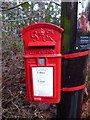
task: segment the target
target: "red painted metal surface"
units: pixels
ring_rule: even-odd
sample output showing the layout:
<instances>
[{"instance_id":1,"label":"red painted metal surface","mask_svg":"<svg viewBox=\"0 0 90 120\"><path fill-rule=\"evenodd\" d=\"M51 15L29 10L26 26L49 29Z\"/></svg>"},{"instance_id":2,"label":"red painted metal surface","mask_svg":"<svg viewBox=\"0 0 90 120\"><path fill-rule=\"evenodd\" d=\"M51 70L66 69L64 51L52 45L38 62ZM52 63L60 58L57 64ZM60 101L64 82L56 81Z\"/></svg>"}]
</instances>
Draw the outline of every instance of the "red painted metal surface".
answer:
<instances>
[{"instance_id":1,"label":"red painted metal surface","mask_svg":"<svg viewBox=\"0 0 90 120\"><path fill-rule=\"evenodd\" d=\"M80 57L89 55L89 50L81 52L80 52L68 54L63 55L63 56L65 59L72 58Z\"/></svg>"},{"instance_id":2,"label":"red painted metal surface","mask_svg":"<svg viewBox=\"0 0 90 120\"><path fill-rule=\"evenodd\" d=\"M67 87L60 89L65 92L70 92L74 91L81 90L85 88L87 84L85 82L84 84L76 87Z\"/></svg>"},{"instance_id":3,"label":"red painted metal surface","mask_svg":"<svg viewBox=\"0 0 90 120\"><path fill-rule=\"evenodd\" d=\"M62 60L61 49L61 40L63 29L55 25L48 23L39 23L35 24L32 24L28 26L22 30L21 31L22 36L24 41L24 49L25 53L23 57L24 57L25 64L26 78L26 84L28 101L33 102L51 103L59 103L61 98L61 64ZM42 93L41 94L37 91L35 94L35 90L37 90L37 88L38 84L35 80L38 79L39 82L47 82L48 84L50 80L50 76L51 78L53 83L52 87L51 85L43 86L44 84L42 83L42 87L44 90L45 88L47 92L49 88L48 86L50 86L51 89L50 90L52 89L52 91L50 94L46 95ZM48 70L44 73L43 73L42 69L43 70ZM42 81L40 81L39 80L39 75L37 74L40 74L40 78ZM37 72L35 72L39 70L41 70L42 71ZM44 81L43 80L43 79L47 79L48 80ZM35 81L37 84L37 85L35 85ZM47 75L48 77L44 76ZM49 73L46 72L49 71ZM46 75L41 75L44 74L45 74ZM50 72L50 75L49 74ZM45 78L42 78L43 77Z\"/></svg>"}]
</instances>

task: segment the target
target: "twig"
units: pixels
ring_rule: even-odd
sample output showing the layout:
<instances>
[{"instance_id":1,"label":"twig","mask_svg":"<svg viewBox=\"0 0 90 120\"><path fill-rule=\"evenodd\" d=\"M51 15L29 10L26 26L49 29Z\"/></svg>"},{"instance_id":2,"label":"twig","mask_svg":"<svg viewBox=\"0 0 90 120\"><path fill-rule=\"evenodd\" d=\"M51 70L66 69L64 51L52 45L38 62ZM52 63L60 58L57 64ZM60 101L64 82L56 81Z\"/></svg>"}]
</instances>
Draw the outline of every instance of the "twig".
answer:
<instances>
[{"instance_id":1,"label":"twig","mask_svg":"<svg viewBox=\"0 0 90 120\"><path fill-rule=\"evenodd\" d=\"M7 9L2 9L2 11L4 11L11 10L23 5L28 3L29 4L28 2L24 2L24 3L18 5Z\"/></svg>"}]
</instances>

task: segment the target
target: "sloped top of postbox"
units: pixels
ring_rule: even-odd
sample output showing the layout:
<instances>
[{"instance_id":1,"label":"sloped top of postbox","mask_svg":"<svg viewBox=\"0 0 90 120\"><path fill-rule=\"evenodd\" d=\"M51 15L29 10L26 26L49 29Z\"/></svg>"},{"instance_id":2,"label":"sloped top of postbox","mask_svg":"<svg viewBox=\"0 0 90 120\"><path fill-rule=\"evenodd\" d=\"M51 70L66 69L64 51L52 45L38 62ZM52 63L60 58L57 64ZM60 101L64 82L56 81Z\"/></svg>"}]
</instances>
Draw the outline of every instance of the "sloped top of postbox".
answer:
<instances>
[{"instance_id":1,"label":"sloped top of postbox","mask_svg":"<svg viewBox=\"0 0 90 120\"><path fill-rule=\"evenodd\" d=\"M32 30L30 29L38 28L42 27L49 28L53 29L59 32L60 33L61 33L65 30L64 29L54 24L43 22L41 23L31 24L28 26L24 28L20 31L22 33L20 34L25 34L26 32Z\"/></svg>"}]
</instances>

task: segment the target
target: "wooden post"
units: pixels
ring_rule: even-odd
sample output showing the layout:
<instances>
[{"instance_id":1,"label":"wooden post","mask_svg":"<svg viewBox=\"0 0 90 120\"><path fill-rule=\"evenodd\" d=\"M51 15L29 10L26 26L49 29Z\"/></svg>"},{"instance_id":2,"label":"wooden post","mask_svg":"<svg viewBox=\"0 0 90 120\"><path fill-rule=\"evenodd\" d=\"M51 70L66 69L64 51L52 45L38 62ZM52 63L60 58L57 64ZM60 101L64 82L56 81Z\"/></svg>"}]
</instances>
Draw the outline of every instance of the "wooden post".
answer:
<instances>
[{"instance_id":1,"label":"wooden post","mask_svg":"<svg viewBox=\"0 0 90 120\"><path fill-rule=\"evenodd\" d=\"M77 9L78 3L73 0L70 1L72 2L62 2L61 5L61 27L65 29L64 30L62 41L62 54L66 54L71 53L80 52L80 50L77 50L75 45L76 41L77 25ZM63 59L62 72L62 84L61 82L62 87L74 87L79 86L85 83L86 67L87 60L87 56L82 57L67 59ZM79 120L81 116L82 98L83 94L83 90L79 90L77 91L73 91L71 92L65 91L61 93L61 100L59 104L57 104L57 119L62 120L66 118L67 120L76 118L75 119L79 118Z\"/></svg>"}]
</instances>

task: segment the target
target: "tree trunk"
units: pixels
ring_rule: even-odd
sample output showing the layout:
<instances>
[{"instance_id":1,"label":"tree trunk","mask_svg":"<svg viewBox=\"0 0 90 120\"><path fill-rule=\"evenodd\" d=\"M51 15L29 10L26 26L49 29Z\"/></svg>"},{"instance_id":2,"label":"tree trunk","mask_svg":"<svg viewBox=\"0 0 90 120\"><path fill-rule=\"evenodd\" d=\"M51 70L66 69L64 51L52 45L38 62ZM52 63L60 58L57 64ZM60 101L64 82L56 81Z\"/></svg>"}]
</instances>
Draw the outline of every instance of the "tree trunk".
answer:
<instances>
[{"instance_id":1,"label":"tree trunk","mask_svg":"<svg viewBox=\"0 0 90 120\"><path fill-rule=\"evenodd\" d=\"M76 41L77 25L77 9L78 3L76 2L62 2L61 7L61 27L64 28L64 32L62 40L62 54L73 53L80 51L78 50L77 50L75 45ZM63 59L62 70L62 80L61 87L76 87L84 84L85 83L86 69L87 60L87 56L83 56L83 57L72 58L68 59ZM65 119L70 120L68 119L79 118L80 120L81 116L81 112L83 93L83 89L81 90L69 92L67 91L63 92L62 90L61 95L61 100L59 104L57 104L57 119L61 120L65 118Z\"/></svg>"}]
</instances>

